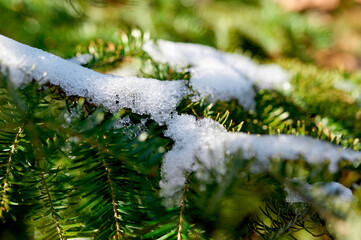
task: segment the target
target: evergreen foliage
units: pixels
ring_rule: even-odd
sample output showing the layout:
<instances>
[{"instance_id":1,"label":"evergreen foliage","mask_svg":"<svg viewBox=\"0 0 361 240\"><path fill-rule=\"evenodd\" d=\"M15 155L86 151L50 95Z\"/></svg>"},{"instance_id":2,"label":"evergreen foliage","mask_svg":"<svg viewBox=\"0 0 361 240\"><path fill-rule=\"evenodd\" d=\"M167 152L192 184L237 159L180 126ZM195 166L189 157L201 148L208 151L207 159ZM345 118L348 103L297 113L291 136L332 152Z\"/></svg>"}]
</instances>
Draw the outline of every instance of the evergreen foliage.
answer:
<instances>
[{"instance_id":1,"label":"evergreen foliage","mask_svg":"<svg viewBox=\"0 0 361 240\"><path fill-rule=\"evenodd\" d=\"M197 179L194 173L188 174L180 205L169 208L163 207L163 199L159 196L162 160L165 153L172 149L173 141L163 135L168 126L161 126L144 116L132 113L130 109L123 109L114 115L101 106L96 106L80 96L67 96L60 87L48 83L40 85L34 80L18 89L14 87L6 74L0 74L0 239L175 239L341 239L340 226L353 227L360 219L360 204L355 202L337 204L337 199L305 191L304 185L291 179L298 178L310 184L338 181L353 191L354 196L360 197L360 167L341 162L338 173L329 172L327 161L320 165L306 163L301 155L296 162L285 159L271 159L271 166L263 171L255 172L250 170L254 159L244 160L240 152L227 155L227 172L222 175L209 169L210 180L206 182ZM191 101L191 96L185 97L177 108L177 112L193 115L198 119L210 118L224 125L227 131L257 134L288 134L313 137L338 145L360 151L361 145L358 138L361 134L359 97L337 87L338 82L352 81L359 86L359 75L330 70L321 70L316 66L292 59L277 59L279 64L292 73L292 90L288 92L265 90L258 91L255 98L257 105L255 111L246 111L235 101L208 103L206 97L196 102ZM295 42L304 41L292 37L306 34L319 40L312 43L321 44L327 34L313 29L298 29L290 23L295 21L285 21L289 42L283 43L277 38L264 42L260 40L272 35L273 21L282 21L283 17L278 10L259 9L262 1L243 1L238 10L245 14L251 9L271 12L271 21L260 21L261 30L253 32L248 30L254 27L252 21L228 26L226 33L215 30L216 21L212 22L208 8L198 13L188 13L183 3L172 4L168 1L154 1L159 5L156 10L167 15L156 14L157 18L152 23L162 36L172 33L168 26L160 24L177 9L185 13L178 18L190 15L195 25L185 25L187 29L178 28L172 38L204 43L230 50L239 44L258 58L266 57L270 59L276 54L311 61L303 49L297 47ZM87 44L77 46L73 55L89 53L94 57L86 66L104 72L115 68L136 70L137 76L165 80L191 79L187 68L176 72L170 65L156 62L142 50L142 45L148 36L139 30L131 30L128 34L120 33L108 40L94 40ZM306 199L305 203L291 203L286 201L287 193L285 186ZM288 13L286 17L305 23L300 15ZM204 26L209 27L218 36L204 37L208 33ZM214 7L218 8L219 1L213 1ZM244 44L232 43L241 39ZM230 42L224 43L225 34ZM226 9L218 14L225 15ZM0 7L8 7L4 2ZM56 50L62 52L63 46Z\"/></svg>"},{"instance_id":2,"label":"evergreen foliage","mask_svg":"<svg viewBox=\"0 0 361 240\"><path fill-rule=\"evenodd\" d=\"M258 235L266 239L296 238L305 231L312 236L333 236L332 229L327 230L324 211L342 219L348 214L324 204L293 186L296 191L300 191L313 204L299 203L303 207L297 207L285 201L285 184L291 184L288 179L299 177L305 178L309 183L334 181L346 181L350 187L359 180L358 170L345 163L337 173L328 172L327 161L323 166L311 165L302 160L294 161L274 159L271 168L262 173L255 173L249 170L251 161L245 161L240 154L231 154L227 174L210 173L213 180L202 182L190 174L183 190L181 205L168 209L163 207L162 200L158 195L162 154L172 148L172 141L162 135L167 126L160 126L151 120L143 121L144 117L125 109L114 115L109 114L106 109L96 106L77 96L66 96L59 87L47 84L41 86L34 82L15 90L5 75L1 75L1 169L2 173L1 220L26 225L28 239L71 239L77 237L93 239L236 239L240 237L252 239ZM262 90L256 95L257 111L245 111L236 101L207 103L206 98L194 103L187 96L178 107L179 113L188 113L200 118L212 118L225 126L228 131L242 131L252 133L309 135L359 150L360 144L344 135L336 139L328 128L321 127L311 105L301 105L299 96L285 96L279 92ZM94 67L108 67L128 55L153 64L152 76L161 79L189 79L189 72L174 73L170 66L156 63L147 56L135 42L144 38L141 33L138 38L129 36L119 44L98 41L91 43L87 49L95 56L89 64ZM330 115L334 122L342 127L343 120ZM342 107L345 102L336 102L335 107ZM119 125L119 118L127 123Z\"/></svg>"}]
</instances>

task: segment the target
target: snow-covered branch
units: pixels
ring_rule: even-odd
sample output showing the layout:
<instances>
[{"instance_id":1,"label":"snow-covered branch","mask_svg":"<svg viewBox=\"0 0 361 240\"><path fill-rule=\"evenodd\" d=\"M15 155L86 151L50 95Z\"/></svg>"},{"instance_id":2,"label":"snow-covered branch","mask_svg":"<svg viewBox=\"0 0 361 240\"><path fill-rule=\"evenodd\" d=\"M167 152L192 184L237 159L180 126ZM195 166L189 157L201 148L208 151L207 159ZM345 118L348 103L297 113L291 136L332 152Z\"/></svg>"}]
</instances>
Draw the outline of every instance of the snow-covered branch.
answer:
<instances>
[{"instance_id":1,"label":"snow-covered branch","mask_svg":"<svg viewBox=\"0 0 361 240\"><path fill-rule=\"evenodd\" d=\"M175 109L180 100L189 92L183 81L160 81L153 79L148 79L132 77L123 78L99 73L41 50L17 42L4 36L0 35L0 54L1 70L4 72L9 71L10 78L15 85L19 86L27 81L34 79L43 83L47 81L55 85L59 85L67 94L85 97L96 104L104 106L114 114L122 108L130 108L134 112L140 114L150 114L152 119L160 123L164 123ZM26 77L28 74L30 78Z\"/></svg>"},{"instance_id":2,"label":"snow-covered branch","mask_svg":"<svg viewBox=\"0 0 361 240\"><path fill-rule=\"evenodd\" d=\"M211 169L216 169L221 173L225 173L225 154L232 154L240 150L245 159L256 158L254 169L259 170L268 165L269 160L276 157L291 160L296 160L301 156L308 162L312 164L321 163L326 160L330 162L329 171L337 171L338 163L342 158L355 164L361 157L361 153L346 149L312 138L287 135L269 136L259 136L242 133L228 133L223 126L208 118L197 120L191 115L178 115L175 110L181 99L191 92L184 80L169 81L132 77L119 77L99 73L40 50L25 45L0 35L0 54L1 70L6 74L9 70L9 77L14 84L19 86L32 79L42 82L48 81L53 84L61 86L67 94L82 96L97 104L106 107L110 112L115 113L123 108L130 108L134 113L143 114L149 114L150 118L161 124L165 124L168 128L165 134L176 142L172 150L165 155L162 169L161 194L167 199L167 205L178 204L181 198L178 194L185 184L186 174L200 169L201 165ZM180 68L190 65L191 78L190 83L193 90L197 91L200 97L209 94L211 101L237 99L244 108L251 109L255 107L255 91L254 87L271 89L280 87L290 89L289 75L276 65L257 65L248 58L244 56L220 52L212 48L198 45L158 41L158 45L152 42L145 43L144 49L155 60L169 63L176 68ZM208 177L198 171L197 177L204 179Z\"/></svg>"},{"instance_id":3,"label":"snow-covered branch","mask_svg":"<svg viewBox=\"0 0 361 240\"><path fill-rule=\"evenodd\" d=\"M198 92L200 98L209 95L209 100L214 102L218 100L227 101L233 98L238 100L239 104L246 109L253 109L256 104L254 100L255 93L254 86L265 89L272 89L276 88L289 90L290 86L289 79L289 74L287 73L277 65L259 65L253 62L250 58L236 54L223 53L211 47L194 44L180 43L176 43L162 40L158 40L156 44L152 41L148 41L143 48L154 60L169 64L177 69L190 65L190 71L191 75L190 84L194 90Z\"/></svg>"}]
</instances>

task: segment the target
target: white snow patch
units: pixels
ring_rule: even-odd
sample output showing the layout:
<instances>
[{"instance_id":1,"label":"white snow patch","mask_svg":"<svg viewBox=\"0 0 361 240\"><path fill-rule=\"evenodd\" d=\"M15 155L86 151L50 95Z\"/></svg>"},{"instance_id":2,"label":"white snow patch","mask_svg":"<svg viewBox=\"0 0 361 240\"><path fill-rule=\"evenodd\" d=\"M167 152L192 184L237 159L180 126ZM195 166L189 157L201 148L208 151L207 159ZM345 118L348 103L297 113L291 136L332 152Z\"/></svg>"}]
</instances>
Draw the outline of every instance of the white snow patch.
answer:
<instances>
[{"instance_id":1,"label":"white snow patch","mask_svg":"<svg viewBox=\"0 0 361 240\"><path fill-rule=\"evenodd\" d=\"M176 142L171 151L165 154L163 162L161 188L161 195L166 198L165 204L169 206L179 203L181 196L181 192L186 181L187 174L195 171L197 178L205 181L210 180L209 170L217 171L220 175L226 173L226 166L225 153L230 154L236 153L240 150L243 158L248 159L256 158L256 162L252 166L252 171L267 171L271 158L278 158L292 160L296 160L302 157L307 162L311 164L319 164L329 160L329 170L333 172L337 171L339 160L346 159L355 164L361 157L361 153L346 149L318 140L308 137L289 135L274 135L276 136L264 135L260 136L251 134L241 133L231 133L226 131L222 125L210 119L204 119L196 120L195 116L182 115L174 116L168 123L168 129L164 134L172 139Z\"/></svg>"},{"instance_id":2,"label":"white snow patch","mask_svg":"<svg viewBox=\"0 0 361 240\"><path fill-rule=\"evenodd\" d=\"M257 64L253 62L251 58L237 54L226 54L226 58L227 64L230 64L235 69L242 74L246 76L260 89L280 89L289 90L291 86L289 80L291 75L276 64Z\"/></svg>"},{"instance_id":3,"label":"white snow patch","mask_svg":"<svg viewBox=\"0 0 361 240\"><path fill-rule=\"evenodd\" d=\"M316 195L323 197L332 196L336 196L341 203L350 202L352 201L354 197L351 190L348 188L337 182L330 182L323 184L317 183L313 185L316 190L315 190L313 194Z\"/></svg>"},{"instance_id":4,"label":"white snow patch","mask_svg":"<svg viewBox=\"0 0 361 240\"><path fill-rule=\"evenodd\" d=\"M312 190L312 185L306 182L304 179L300 178L292 178L294 179L290 179L290 186L286 184L284 188L284 189L287 193L286 200L286 202L291 203L304 203L306 202L305 197L307 197L311 194ZM296 184L299 186L292 186Z\"/></svg>"},{"instance_id":5,"label":"white snow patch","mask_svg":"<svg viewBox=\"0 0 361 240\"><path fill-rule=\"evenodd\" d=\"M134 124L128 116L125 117L119 118L115 124L114 123L114 128L117 129L121 129L121 133L125 134L131 140L137 137L139 138L141 134L147 134L148 137L147 129L146 125L147 119L141 119L141 122L137 124ZM145 135L142 135L144 136L140 138L143 139ZM145 137L144 141L146 139Z\"/></svg>"},{"instance_id":6,"label":"white snow patch","mask_svg":"<svg viewBox=\"0 0 361 240\"><path fill-rule=\"evenodd\" d=\"M319 182L311 185L301 178L294 178L290 179L290 183L285 185L285 190L287 193L286 201L291 204L298 203L304 203L311 202L315 203L320 206L329 208L338 211L345 213L349 210L351 204L355 199L357 202L357 197L354 197L352 191L341 184L337 182L331 182L323 183Z\"/></svg>"},{"instance_id":7,"label":"white snow patch","mask_svg":"<svg viewBox=\"0 0 361 240\"><path fill-rule=\"evenodd\" d=\"M93 55L89 54L80 54L82 55L78 55L69 59L66 59L69 61L76 64L80 65L84 65L88 63L93 59Z\"/></svg>"},{"instance_id":8,"label":"white snow patch","mask_svg":"<svg viewBox=\"0 0 361 240\"><path fill-rule=\"evenodd\" d=\"M112 75L102 74L65 60L54 55L43 51L17 42L4 36L0 35L0 60L2 72L9 71L10 78L17 87L33 79L37 80L41 83L48 81L53 84L61 86L68 95L74 95L83 96L92 100L95 104L102 105L114 113L123 108L131 108L135 113L142 114L150 114L152 119L162 124L168 119L180 101L189 91L183 81L161 81L154 79L150 79L131 77L116 77ZM26 77L27 74L32 77Z\"/></svg>"},{"instance_id":9,"label":"white snow patch","mask_svg":"<svg viewBox=\"0 0 361 240\"><path fill-rule=\"evenodd\" d=\"M163 160L162 173L162 179L160 183L161 190L160 194L165 198L165 205L170 206L180 203L182 195L182 190L186 181L186 175L192 172L196 172L201 167L199 162L195 162L197 157L206 165L203 167L211 167L220 171L224 171L223 151L221 156L213 156L212 161L208 161L205 159L213 149L208 149L209 143L216 138L226 132L223 126L212 120L207 118L201 119L197 121L194 116L186 115L175 115L168 123L168 130L165 131L165 136L172 138L175 142L172 150L166 153ZM202 177L199 171L197 177Z\"/></svg>"},{"instance_id":10,"label":"white snow patch","mask_svg":"<svg viewBox=\"0 0 361 240\"><path fill-rule=\"evenodd\" d=\"M254 85L260 88L272 89L277 88L290 89L289 74L276 65L260 65L256 64L249 58L241 55L225 53L218 51L211 47L194 44L184 43L176 43L163 40L158 40L156 44L152 41L148 41L143 48L154 60L164 63L168 63L172 66L179 69L191 65L189 70L191 74L190 84L198 93L201 98L209 94L209 100L213 102L218 100L227 101L233 98L238 100L239 104L243 106L246 110L254 109L255 105L254 97L255 95ZM199 100L199 97L194 99Z\"/></svg>"}]
</instances>

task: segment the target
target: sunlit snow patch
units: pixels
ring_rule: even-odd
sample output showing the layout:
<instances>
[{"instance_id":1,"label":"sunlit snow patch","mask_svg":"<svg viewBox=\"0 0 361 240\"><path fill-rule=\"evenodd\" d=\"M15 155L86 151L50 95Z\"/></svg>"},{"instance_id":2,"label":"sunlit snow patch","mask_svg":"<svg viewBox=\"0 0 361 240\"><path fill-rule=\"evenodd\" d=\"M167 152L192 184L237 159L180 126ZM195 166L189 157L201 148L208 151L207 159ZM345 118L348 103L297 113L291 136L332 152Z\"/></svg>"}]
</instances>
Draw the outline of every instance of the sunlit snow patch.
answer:
<instances>
[{"instance_id":1,"label":"sunlit snow patch","mask_svg":"<svg viewBox=\"0 0 361 240\"><path fill-rule=\"evenodd\" d=\"M0 60L2 72L9 71L10 78L15 85L19 86L33 79L37 80L43 83L48 81L53 84L61 86L68 95L76 95L85 97L89 100L96 104L106 106L113 114L123 108L130 108L134 112L140 114L150 114L151 118L160 123L164 123L170 116L180 101L189 91L183 81L161 81L154 79L150 79L131 77L117 77L112 75L102 74L68 61L46 52L17 42L4 36L0 35Z\"/></svg>"},{"instance_id":2,"label":"sunlit snow patch","mask_svg":"<svg viewBox=\"0 0 361 240\"><path fill-rule=\"evenodd\" d=\"M191 74L190 84L194 90L198 92L200 98L209 95L209 100L214 102L215 100L227 101L233 98L238 100L239 104L248 110L255 108L255 91L253 86L260 88L270 89L279 88L289 88L289 74L287 73L277 65L259 65L253 62L250 58L240 55L221 52L213 48L196 44L182 43L177 43L163 40L159 40L155 43L149 40L142 48L155 60L163 63L167 63L177 69L180 69L190 65L189 69ZM199 98L194 99L199 101Z\"/></svg>"},{"instance_id":3,"label":"sunlit snow patch","mask_svg":"<svg viewBox=\"0 0 361 240\"><path fill-rule=\"evenodd\" d=\"M311 164L321 164L326 161L329 161L329 172L336 172L338 168L338 164L340 160L345 159L355 164L361 157L361 153L339 147L310 137L306 137L291 135L274 135L276 136L264 135L260 136L251 134L226 132L223 126L213 120L205 118L197 121L195 117L188 115L182 115L180 116L175 116L168 123L168 129L164 134L172 139L176 142L171 151L167 152L164 158L163 162L161 186L161 195L165 197L165 204L168 206L179 203L182 195L182 190L186 181L186 177L189 173L194 172L197 178L206 181L210 180L209 170L217 171L220 175L226 173L226 161L225 154L232 154L241 152L241 156L245 159L254 159L256 160L250 169L255 172L268 171L271 159L278 158L292 160L296 160L301 157L307 162Z\"/></svg>"},{"instance_id":4,"label":"sunlit snow patch","mask_svg":"<svg viewBox=\"0 0 361 240\"><path fill-rule=\"evenodd\" d=\"M80 65L84 65L88 63L93 59L93 55L89 54L82 54L78 55L69 59L66 59L69 61L76 64Z\"/></svg>"},{"instance_id":5,"label":"sunlit snow patch","mask_svg":"<svg viewBox=\"0 0 361 240\"><path fill-rule=\"evenodd\" d=\"M343 214L347 213L350 209L352 203L357 201L357 197L354 197L350 189L337 182L329 182L323 183L319 182L311 185L301 178L293 178L286 181L285 190L287 193L286 201L291 204L313 203L321 207L331 209L339 214Z\"/></svg>"}]
</instances>

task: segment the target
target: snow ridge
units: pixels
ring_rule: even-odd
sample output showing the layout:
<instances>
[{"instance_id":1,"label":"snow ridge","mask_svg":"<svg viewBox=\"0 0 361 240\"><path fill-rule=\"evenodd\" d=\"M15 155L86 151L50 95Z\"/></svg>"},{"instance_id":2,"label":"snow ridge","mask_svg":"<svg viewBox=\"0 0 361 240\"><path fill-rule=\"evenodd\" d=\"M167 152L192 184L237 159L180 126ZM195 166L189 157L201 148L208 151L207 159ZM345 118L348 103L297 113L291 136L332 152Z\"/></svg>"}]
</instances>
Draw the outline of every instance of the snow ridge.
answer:
<instances>
[{"instance_id":1,"label":"snow ridge","mask_svg":"<svg viewBox=\"0 0 361 240\"><path fill-rule=\"evenodd\" d=\"M251 167L251 171L258 172L267 171L269 168L270 160L276 158L291 160L296 160L302 157L307 163L314 164L320 164L325 161L329 161L329 172L336 172L338 168L338 164L340 160L345 159L355 164L361 159L361 153L335 146L326 142L314 139L306 136L284 135L276 135L274 136L227 132L225 128L220 124L210 119L205 118L197 120L194 116L186 115L176 115L168 123L168 128L164 135L176 141L172 150L166 153L163 162L161 186L161 196L166 197L164 202L166 206L171 206L179 202L182 195L181 192L186 181L187 173L195 172L197 178L206 181L210 179L209 170L215 171L220 175L226 174L226 156L230 154L240 153L244 159L254 159L256 160Z\"/></svg>"},{"instance_id":2,"label":"snow ridge","mask_svg":"<svg viewBox=\"0 0 361 240\"><path fill-rule=\"evenodd\" d=\"M290 89L289 78L289 74L287 73L277 65L259 65L254 63L250 58L240 55L220 52L213 48L196 44L182 43L177 43L163 40L159 40L155 43L149 40L142 48L155 60L160 62L169 64L177 69L181 69L190 65L189 69L191 74L190 84L194 90L198 92L198 98L195 98L196 101L209 94L209 100L213 102L218 100L227 101L233 98L238 100L239 104L248 110L254 109L256 104L254 100L255 92L254 85L258 88L269 89L279 88Z\"/></svg>"},{"instance_id":3,"label":"snow ridge","mask_svg":"<svg viewBox=\"0 0 361 240\"><path fill-rule=\"evenodd\" d=\"M164 134L176 141L171 151L166 153L163 160L161 187L161 194L165 199L165 204L169 206L179 204L186 179L186 175L191 172L196 172L197 177L204 180L209 179L206 169L215 169L221 174L226 172L225 154L231 154L241 150L242 156L246 159L254 158L257 160L253 170L260 171L267 169L270 159L277 157L291 160L298 159L301 155L307 162L317 164L329 160L329 171L337 171L338 163L342 158L355 164L361 157L361 153L346 149L312 138L287 135L269 136L259 136L242 133L228 133L222 125L208 118L198 120L194 117L189 115L178 115L175 110L181 99L191 92L183 81L162 81L154 79L131 77L119 77L99 73L40 50L25 45L0 35L0 70L5 74L9 73L10 80L18 87L33 79L37 80L41 83L48 81L53 84L61 86L68 95L76 95L85 97L98 105L102 105L114 113L123 108L130 108L134 112L140 114L149 114L150 118L161 124L166 124L168 128ZM255 105L254 97L255 93L254 85L260 88L266 88L289 87L288 74L277 66L266 66L254 64L249 58L238 55L222 53L212 48L193 44L175 43L164 41L158 41L158 46L151 42L145 44L144 49L156 60L169 62L172 66L183 67L190 64L191 77L190 84L201 96L210 94L212 101L238 99L239 103L247 109L252 109Z\"/></svg>"},{"instance_id":4,"label":"snow ridge","mask_svg":"<svg viewBox=\"0 0 361 240\"><path fill-rule=\"evenodd\" d=\"M159 81L155 79L151 79L131 77L116 77L112 75L101 74L71 61L67 61L54 55L43 51L17 42L4 36L0 35L0 54L1 72L9 71L10 78L17 87L33 79L43 83L48 81L53 84L61 86L68 95L76 95L85 97L98 105L103 105L113 113L115 113L123 108L131 108L135 113L142 114L150 114L152 119L161 124L163 124L174 110L179 102L189 91L183 81Z\"/></svg>"},{"instance_id":5,"label":"snow ridge","mask_svg":"<svg viewBox=\"0 0 361 240\"><path fill-rule=\"evenodd\" d=\"M303 178L292 178L294 179L289 179L286 182L285 190L287 193L286 201L292 204L305 203L312 199L312 202L317 201L321 206L330 205L331 209L337 210L346 213L350 208L351 204L354 200L357 201L357 197L354 197L350 189L337 182L331 182L323 183L319 182L312 184L307 183Z\"/></svg>"}]
</instances>

